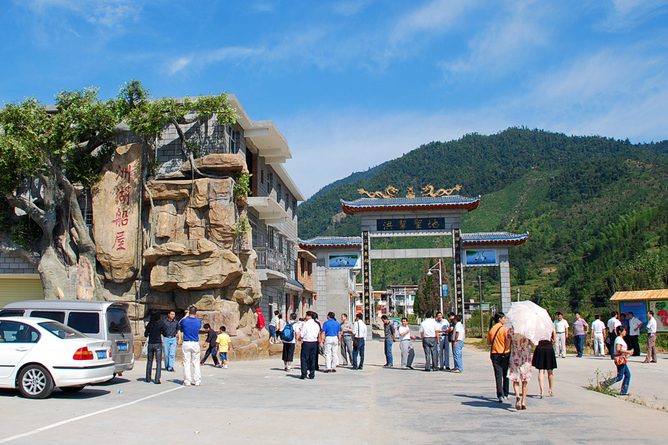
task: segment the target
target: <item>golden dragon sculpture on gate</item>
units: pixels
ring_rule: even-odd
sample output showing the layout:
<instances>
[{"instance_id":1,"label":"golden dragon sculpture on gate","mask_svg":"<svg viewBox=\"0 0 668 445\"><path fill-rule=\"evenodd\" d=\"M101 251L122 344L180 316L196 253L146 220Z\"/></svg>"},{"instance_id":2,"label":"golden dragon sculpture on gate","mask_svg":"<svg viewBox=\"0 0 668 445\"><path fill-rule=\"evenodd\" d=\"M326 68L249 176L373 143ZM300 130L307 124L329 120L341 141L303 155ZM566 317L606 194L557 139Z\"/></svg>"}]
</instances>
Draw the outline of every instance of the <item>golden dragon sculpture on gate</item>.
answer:
<instances>
[{"instance_id":1,"label":"golden dragon sculpture on gate","mask_svg":"<svg viewBox=\"0 0 668 445\"><path fill-rule=\"evenodd\" d=\"M385 189L385 193L381 192L383 191L369 192L362 188L358 189L358 193L367 195L370 198L379 198L390 199L395 198L399 190L391 185L390 185Z\"/></svg>"},{"instance_id":2,"label":"golden dragon sculpture on gate","mask_svg":"<svg viewBox=\"0 0 668 445\"><path fill-rule=\"evenodd\" d=\"M461 190L462 186L457 184L454 188L446 189L440 188L442 189L435 190L434 185L429 184L422 189L422 196L425 197L429 196L430 197L438 197L446 195L451 195L453 192Z\"/></svg>"}]
</instances>

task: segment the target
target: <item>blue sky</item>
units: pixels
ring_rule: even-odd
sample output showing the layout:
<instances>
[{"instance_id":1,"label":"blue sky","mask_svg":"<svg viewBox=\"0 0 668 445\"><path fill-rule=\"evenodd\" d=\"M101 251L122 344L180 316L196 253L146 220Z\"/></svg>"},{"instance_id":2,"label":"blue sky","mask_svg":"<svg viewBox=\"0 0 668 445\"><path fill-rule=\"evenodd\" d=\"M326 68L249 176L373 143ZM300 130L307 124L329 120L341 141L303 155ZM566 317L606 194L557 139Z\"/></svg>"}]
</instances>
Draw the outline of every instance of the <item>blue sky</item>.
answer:
<instances>
[{"instance_id":1,"label":"blue sky","mask_svg":"<svg viewBox=\"0 0 668 445\"><path fill-rule=\"evenodd\" d=\"M194 95L226 92L236 94L252 120L272 119L288 140L294 157L285 165L306 197L335 180L402 155L426 142L451 140L472 132L492 134L511 126L524 126L569 134L609 136L637 142L668 139L668 0L494 1L462 0L346 1L254 0L236 1L84 0L3 0L3 26L0 30L0 103L10 103L32 95L48 105L58 90L96 86L104 99L115 96L123 82L137 78L157 97Z\"/></svg>"}]
</instances>

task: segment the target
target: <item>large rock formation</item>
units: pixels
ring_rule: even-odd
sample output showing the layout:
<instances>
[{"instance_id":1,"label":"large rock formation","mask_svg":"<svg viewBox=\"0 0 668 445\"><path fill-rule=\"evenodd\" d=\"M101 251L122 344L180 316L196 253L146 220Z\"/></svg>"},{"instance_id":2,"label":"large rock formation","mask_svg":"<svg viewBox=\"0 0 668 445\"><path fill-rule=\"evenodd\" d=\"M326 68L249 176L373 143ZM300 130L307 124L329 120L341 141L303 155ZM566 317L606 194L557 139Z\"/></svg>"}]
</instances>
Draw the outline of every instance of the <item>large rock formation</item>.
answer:
<instances>
[{"instance_id":1,"label":"large rock formation","mask_svg":"<svg viewBox=\"0 0 668 445\"><path fill-rule=\"evenodd\" d=\"M224 324L236 344L244 348L239 354L251 359L267 354L267 334L250 337L254 310L261 296L260 282L255 270L257 255L252 247L252 235L249 230L240 230L240 221L247 216L244 197L235 197L232 175L248 171L243 155L212 154L194 161L196 171L207 171L212 177L183 179L185 174L192 175L190 163L181 164L180 174L173 174L174 167L164 169L173 173L148 181L140 199L142 146L135 144L118 148L113 163L106 168L102 181L93 192L94 232L98 247L98 262L106 279L103 297L108 300L125 301L131 305L130 316L135 322L138 333L142 333L141 322L150 309L168 310L175 309L179 315L192 304L198 308L200 318L217 329ZM119 255L118 231L125 231L123 249Z\"/></svg>"}]
</instances>

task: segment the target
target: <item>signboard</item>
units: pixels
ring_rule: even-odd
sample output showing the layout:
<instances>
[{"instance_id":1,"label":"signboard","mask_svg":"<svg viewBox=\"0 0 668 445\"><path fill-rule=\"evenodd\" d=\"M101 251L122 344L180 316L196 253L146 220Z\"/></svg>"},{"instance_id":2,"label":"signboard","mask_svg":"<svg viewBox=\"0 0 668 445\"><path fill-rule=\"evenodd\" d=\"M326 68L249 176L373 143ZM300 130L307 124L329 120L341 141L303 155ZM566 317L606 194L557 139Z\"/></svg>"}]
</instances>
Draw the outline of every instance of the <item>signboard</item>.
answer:
<instances>
[{"instance_id":1,"label":"signboard","mask_svg":"<svg viewBox=\"0 0 668 445\"><path fill-rule=\"evenodd\" d=\"M345 253L343 254L329 254L328 268L360 268L360 255L357 253Z\"/></svg>"},{"instance_id":2,"label":"signboard","mask_svg":"<svg viewBox=\"0 0 668 445\"><path fill-rule=\"evenodd\" d=\"M454 245L455 249L454 256L455 287L456 297L455 302L456 304L457 314L463 314L464 312L463 298L462 267L461 269L462 261L461 257L462 255L462 241L460 229L456 229L453 231Z\"/></svg>"},{"instance_id":3,"label":"signboard","mask_svg":"<svg viewBox=\"0 0 668 445\"><path fill-rule=\"evenodd\" d=\"M640 331L646 332L647 313L647 301L620 301L619 304L620 309L620 313L628 314L629 312L633 312L634 318L637 318L644 323ZM657 319L657 324L659 324L658 321Z\"/></svg>"},{"instance_id":4,"label":"signboard","mask_svg":"<svg viewBox=\"0 0 668 445\"><path fill-rule=\"evenodd\" d=\"M498 261L497 254L496 250L465 250L464 261L464 266L498 266Z\"/></svg>"},{"instance_id":5,"label":"signboard","mask_svg":"<svg viewBox=\"0 0 668 445\"><path fill-rule=\"evenodd\" d=\"M439 218L415 218L393 219L376 219L377 231L381 232L396 231L414 231L419 230L423 231L428 230L445 230L445 218L441 217Z\"/></svg>"},{"instance_id":6,"label":"signboard","mask_svg":"<svg viewBox=\"0 0 668 445\"><path fill-rule=\"evenodd\" d=\"M370 293L371 289L370 274L370 261L369 252L370 248L368 231L364 231L362 236L363 242L363 257L364 261L363 270L363 296L364 318L365 324L369 325L371 322L371 308Z\"/></svg>"},{"instance_id":7,"label":"signboard","mask_svg":"<svg viewBox=\"0 0 668 445\"><path fill-rule=\"evenodd\" d=\"M654 317L657 323L657 333L668 333L668 300L660 300L658 301L649 301L649 310L654 311Z\"/></svg>"}]
</instances>

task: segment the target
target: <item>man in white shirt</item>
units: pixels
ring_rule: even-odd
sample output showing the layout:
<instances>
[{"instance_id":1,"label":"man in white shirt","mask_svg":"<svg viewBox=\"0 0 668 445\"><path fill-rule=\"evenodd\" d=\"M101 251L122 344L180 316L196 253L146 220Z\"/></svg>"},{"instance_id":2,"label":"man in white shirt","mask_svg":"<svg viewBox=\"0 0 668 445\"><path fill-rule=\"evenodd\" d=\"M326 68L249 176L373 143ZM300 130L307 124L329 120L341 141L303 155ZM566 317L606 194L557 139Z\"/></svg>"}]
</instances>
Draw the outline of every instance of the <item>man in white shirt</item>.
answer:
<instances>
[{"instance_id":1,"label":"man in white shirt","mask_svg":"<svg viewBox=\"0 0 668 445\"><path fill-rule=\"evenodd\" d=\"M440 328L440 327L434 318L433 311L428 311L426 314L426 319L421 323L419 332L420 332L421 337L425 354L425 367L424 371L438 370L438 347L437 332Z\"/></svg>"},{"instance_id":2,"label":"man in white shirt","mask_svg":"<svg viewBox=\"0 0 668 445\"><path fill-rule=\"evenodd\" d=\"M440 370L445 370L447 365L449 367L449 353L450 351L448 335L449 322L444 318L442 313L439 311L436 315L436 321L439 326L437 331L438 339L438 353L440 365Z\"/></svg>"},{"instance_id":3,"label":"man in white shirt","mask_svg":"<svg viewBox=\"0 0 668 445\"><path fill-rule=\"evenodd\" d=\"M367 335L367 327L363 320L363 315L357 312L355 321L353 325L353 369L363 370L365 346L365 342ZM359 366L357 360L358 354L360 358Z\"/></svg>"},{"instance_id":4,"label":"man in white shirt","mask_svg":"<svg viewBox=\"0 0 668 445\"><path fill-rule=\"evenodd\" d=\"M656 352L656 335L658 327L653 311L648 311L648 320L646 328L648 336L647 339L647 353L646 358L643 363L657 363Z\"/></svg>"},{"instance_id":5,"label":"man in white shirt","mask_svg":"<svg viewBox=\"0 0 668 445\"><path fill-rule=\"evenodd\" d=\"M315 373L315 366L317 358L318 343L321 327L314 319L314 315L313 311L308 311L306 314L306 319L298 334L298 339L302 341L300 361L301 373L300 379L306 379L308 374L308 379L314 379Z\"/></svg>"},{"instance_id":6,"label":"man in white shirt","mask_svg":"<svg viewBox=\"0 0 668 445\"><path fill-rule=\"evenodd\" d=\"M459 373L463 372L463 351L465 336L465 330L464 326L462 322L463 319L462 314L457 314L456 317L457 322L454 329L455 335L455 348L453 352L454 360L454 373Z\"/></svg>"},{"instance_id":7,"label":"man in white shirt","mask_svg":"<svg viewBox=\"0 0 668 445\"><path fill-rule=\"evenodd\" d=\"M601 356L605 355L604 348L604 341L606 333L606 328L605 324L600 320L600 316L596 313L595 319L591 326L592 338L592 342L595 356Z\"/></svg>"},{"instance_id":8,"label":"man in white shirt","mask_svg":"<svg viewBox=\"0 0 668 445\"><path fill-rule=\"evenodd\" d=\"M628 348L633 350L633 356L641 356L638 338L640 334L640 330L643 324L641 320L634 316L633 312L628 312L629 326L629 343Z\"/></svg>"},{"instance_id":9,"label":"man in white shirt","mask_svg":"<svg viewBox=\"0 0 668 445\"><path fill-rule=\"evenodd\" d=\"M568 337L569 323L563 318L563 314L561 312L557 312L556 315L557 319L554 321L554 325L557 336L556 341L556 353L557 357L566 357L566 341Z\"/></svg>"},{"instance_id":10,"label":"man in white shirt","mask_svg":"<svg viewBox=\"0 0 668 445\"><path fill-rule=\"evenodd\" d=\"M412 364L415 355L413 347L411 343L411 331L408 325L408 321L405 317L401 319L401 325L398 329L398 333L400 338L401 360L401 369L413 369Z\"/></svg>"},{"instance_id":11,"label":"man in white shirt","mask_svg":"<svg viewBox=\"0 0 668 445\"><path fill-rule=\"evenodd\" d=\"M616 328L621 325L621 321L619 321L617 312L613 311L610 318L607 323L608 334L608 338L606 342L612 359L614 359L614 344L616 337Z\"/></svg>"}]
</instances>

